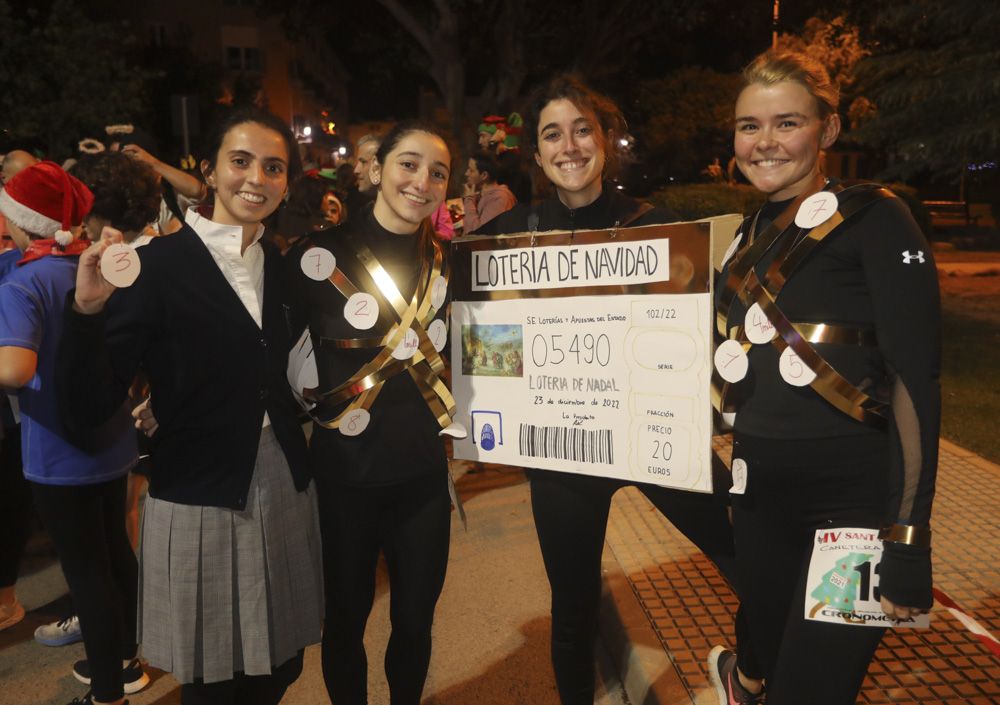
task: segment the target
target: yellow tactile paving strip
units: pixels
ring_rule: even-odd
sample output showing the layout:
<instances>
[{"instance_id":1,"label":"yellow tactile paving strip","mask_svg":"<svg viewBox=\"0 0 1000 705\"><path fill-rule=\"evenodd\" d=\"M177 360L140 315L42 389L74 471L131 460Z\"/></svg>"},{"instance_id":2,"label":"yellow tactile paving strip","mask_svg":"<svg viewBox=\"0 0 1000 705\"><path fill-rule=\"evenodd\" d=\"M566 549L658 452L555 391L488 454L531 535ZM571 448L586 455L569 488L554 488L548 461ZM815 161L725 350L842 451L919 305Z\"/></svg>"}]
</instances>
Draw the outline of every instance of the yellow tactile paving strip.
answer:
<instances>
[{"instance_id":1,"label":"yellow tactile paving strip","mask_svg":"<svg viewBox=\"0 0 1000 705\"><path fill-rule=\"evenodd\" d=\"M737 600L713 566L637 491L631 488L616 493L606 538L694 702L712 702L706 692L709 686L704 657L716 643L733 644L732 619ZM1000 632L1000 467L943 440L940 457L937 494L934 511L935 583L994 634ZM857 702L878 703L987 705L1000 703L1000 661L943 609L935 607L930 630L888 634L877 653ZM728 439L720 439L717 449L728 459Z\"/></svg>"}]
</instances>

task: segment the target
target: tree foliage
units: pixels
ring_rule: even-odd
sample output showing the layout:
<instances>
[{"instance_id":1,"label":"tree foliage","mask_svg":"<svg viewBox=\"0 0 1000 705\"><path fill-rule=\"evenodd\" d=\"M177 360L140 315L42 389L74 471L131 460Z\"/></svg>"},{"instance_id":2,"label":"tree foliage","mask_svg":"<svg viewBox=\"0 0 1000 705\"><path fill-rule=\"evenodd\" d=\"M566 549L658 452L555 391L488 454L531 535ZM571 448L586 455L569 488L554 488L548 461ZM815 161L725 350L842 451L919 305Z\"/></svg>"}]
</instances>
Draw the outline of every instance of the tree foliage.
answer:
<instances>
[{"instance_id":1,"label":"tree foliage","mask_svg":"<svg viewBox=\"0 0 1000 705\"><path fill-rule=\"evenodd\" d=\"M873 101L878 111L854 133L856 138L887 151L892 161L885 175L905 178L927 172L954 177L961 173L968 162L996 161L1000 155L1000 14L1000 5L972 0L952 0L947 3L915 0L905 3L882 2L869 29L876 43L872 56L858 65L858 87Z\"/></svg>"},{"instance_id":2,"label":"tree foliage","mask_svg":"<svg viewBox=\"0 0 1000 705\"><path fill-rule=\"evenodd\" d=\"M4 40L0 45L0 123L16 138L34 138L47 146L47 154L60 157L74 153L79 139L88 136L103 137L103 125L144 115L143 87L150 73L134 65L126 58L130 45L129 35L116 23L90 21L72 0L55 0L47 12L30 9L22 17L16 14L6 0L0 0L0 26L4 26Z\"/></svg>"}]
</instances>

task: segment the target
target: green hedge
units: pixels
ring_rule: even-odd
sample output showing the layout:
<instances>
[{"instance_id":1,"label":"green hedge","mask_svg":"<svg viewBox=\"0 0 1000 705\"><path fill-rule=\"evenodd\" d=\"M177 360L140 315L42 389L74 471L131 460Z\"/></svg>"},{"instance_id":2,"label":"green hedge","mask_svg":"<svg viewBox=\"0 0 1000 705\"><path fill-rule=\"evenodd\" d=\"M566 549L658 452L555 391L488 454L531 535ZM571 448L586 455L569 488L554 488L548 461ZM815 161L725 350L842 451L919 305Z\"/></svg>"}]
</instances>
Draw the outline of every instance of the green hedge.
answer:
<instances>
[{"instance_id":1,"label":"green hedge","mask_svg":"<svg viewBox=\"0 0 1000 705\"><path fill-rule=\"evenodd\" d=\"M747 215L756 211L764 202L764 195L751 186L708 183L669 186L655 192L649 198L650 202L657 206L666 207L674 211L684 220L695 220L707 217L731 213ZM931 223L929 213L920 200L915 188L899 183L885 184L908 205L915 220L924 233L929 237L931 232Z\"/></svg>"}]
</instances>

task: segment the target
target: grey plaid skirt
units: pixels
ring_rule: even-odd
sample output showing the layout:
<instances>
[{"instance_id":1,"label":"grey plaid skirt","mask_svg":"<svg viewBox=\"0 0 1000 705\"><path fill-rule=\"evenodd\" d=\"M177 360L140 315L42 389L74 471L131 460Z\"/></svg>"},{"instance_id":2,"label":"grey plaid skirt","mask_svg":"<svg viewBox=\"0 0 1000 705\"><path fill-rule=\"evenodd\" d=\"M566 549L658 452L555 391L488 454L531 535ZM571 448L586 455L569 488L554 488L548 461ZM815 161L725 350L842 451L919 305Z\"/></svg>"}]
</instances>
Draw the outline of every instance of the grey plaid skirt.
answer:
<instances>
[{"instance_id":1,"label":"grey plaid skirt","mask_svg":"<svg viewBox=\"0 0 1000 705\"><path fill-rule=\"evenodd\" d=\"M139 565L138 637L145 659L153 666L172 673L178 682L189 683L198 677L207 683L231 679L235 672L264 676L308 645L320 642L323 609L323 588L320 535L314 483L304 492L297 492L284 455L269 425L262 430L256 463L245 510L183 505L148 497L145 504Z\"/></svg>"}]
</instances>

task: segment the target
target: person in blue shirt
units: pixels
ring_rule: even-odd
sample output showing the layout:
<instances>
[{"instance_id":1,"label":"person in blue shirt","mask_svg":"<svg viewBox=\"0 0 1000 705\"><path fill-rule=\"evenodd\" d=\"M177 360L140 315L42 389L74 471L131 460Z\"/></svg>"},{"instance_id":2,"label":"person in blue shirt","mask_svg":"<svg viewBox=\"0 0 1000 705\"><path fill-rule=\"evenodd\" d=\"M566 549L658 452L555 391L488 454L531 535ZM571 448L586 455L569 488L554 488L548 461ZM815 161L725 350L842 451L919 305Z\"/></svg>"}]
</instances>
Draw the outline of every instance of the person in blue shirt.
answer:
<instances>
[{"instance_id":1,"label":"person in blue shirt","mask_svg":"<svg viewBox=\"0 0 1000 705\"><path fill-rule=\"evenodd\" d=\"M56 356L62 331L65 295L75 284L78 258L88 244L72 234L94 203L90 189L52 162L43 162L24 169L7 182L0 196L0 209L6 218L8 228L23 255L16 268L0 282L0 385L17 397L22 418L21 429L24 474L30 483L35 504L55 545L83 630L92 691L74 703L122 705L126 678L134 692L149 682L136 658L137 563L125 530L126 475L137 461L136 441L125 405L88 437L70 439L60 420L55 385Z\"/></svg>"}]
</instances>

